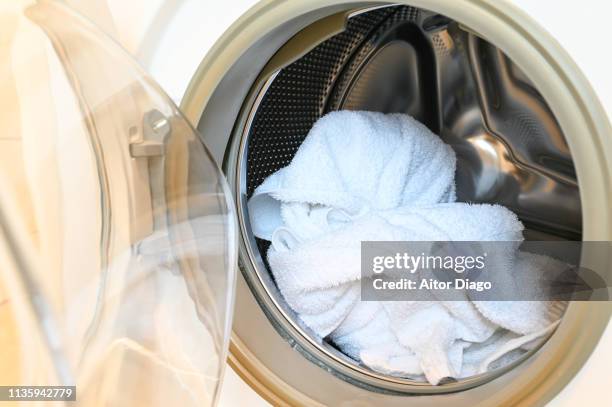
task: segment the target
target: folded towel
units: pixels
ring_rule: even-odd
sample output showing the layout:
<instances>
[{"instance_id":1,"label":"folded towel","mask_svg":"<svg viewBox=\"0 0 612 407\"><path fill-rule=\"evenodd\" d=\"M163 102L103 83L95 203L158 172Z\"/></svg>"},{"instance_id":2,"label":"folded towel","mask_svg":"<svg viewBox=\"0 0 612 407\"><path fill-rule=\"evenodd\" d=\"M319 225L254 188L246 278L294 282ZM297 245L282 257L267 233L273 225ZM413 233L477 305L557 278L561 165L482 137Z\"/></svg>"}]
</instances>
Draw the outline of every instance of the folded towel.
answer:
<instances>
[{"instance_id":1,"label":"folded towel","mask_svg":"<svg viewBox=\"0 0 612 407\"><path fill-rule=\"evenodd\" d=\"M508 272L500 274L501 283L507 284L519 268L526 273L547 267L546 259L536 259L537 266L530 266L529 255L517 256L516 250L522 240L523 226L513 213L498 205L456 203L454 178L456 158L453 151L423 125L406 115L340 111L328 114L317 122L289 165L268 177L255 191L248 204L254 235L272 242L267 257L280 292L305 325L320 338L329 338L348 356L380 372L404 377L425 378L434 385L446 377L462 377L481 372L508 358L533 340L547 334L563 310L563 304L551 302L511 302L479 301L459 292L462 301L445 301L432 292L422 301L392 302L360 302L361 241L511 241L507 252L495 253ZM477 349L475 344L487 344Z\"/></svg>"}]
</instances>

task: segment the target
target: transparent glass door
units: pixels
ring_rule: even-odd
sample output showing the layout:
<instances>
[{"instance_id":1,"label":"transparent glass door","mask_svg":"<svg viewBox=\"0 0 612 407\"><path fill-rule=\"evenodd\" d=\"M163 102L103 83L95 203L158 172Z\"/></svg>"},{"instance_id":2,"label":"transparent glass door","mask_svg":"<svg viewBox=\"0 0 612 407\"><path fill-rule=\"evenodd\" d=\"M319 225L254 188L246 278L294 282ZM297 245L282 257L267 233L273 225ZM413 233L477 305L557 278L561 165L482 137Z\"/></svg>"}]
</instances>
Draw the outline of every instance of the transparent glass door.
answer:
<instances>
[{"instance_id":1,"label":"transparent glass door","mask_svg":"<svg viewBox=\"0 0 612 407\"><path fill-rule=\"evenodd\" d=\"M77 385L77 405L158 406L200 406L214 403L225 363L230 334L236 264L236 229L232 203L223 175L194 130L160 88L132 60L122 49L87 21L60 4L47 1L13 1L0 4L0 260L0 361L5 372L0 384L31 385Z\"/></svg>"}]
</instances>

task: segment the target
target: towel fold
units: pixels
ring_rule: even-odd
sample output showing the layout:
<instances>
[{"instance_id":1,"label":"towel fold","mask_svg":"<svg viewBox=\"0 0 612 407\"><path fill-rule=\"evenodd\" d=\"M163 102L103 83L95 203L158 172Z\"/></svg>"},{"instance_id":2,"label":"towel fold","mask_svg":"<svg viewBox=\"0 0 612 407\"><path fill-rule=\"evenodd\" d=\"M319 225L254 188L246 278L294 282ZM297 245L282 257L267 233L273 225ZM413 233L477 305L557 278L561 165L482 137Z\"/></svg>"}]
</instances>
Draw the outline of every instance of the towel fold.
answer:
<instances>
[{"instance_id":1,"label":"towel fold","mask_svg":"<svg viewBox=\"0 0 612 407\"><path fill-rule=\"evenodd\" d=\"M445 301L432 292L420 301L360 302L361 241L509 241L508 251L495 254L507 270L498 277L511 287L512 274L518 271L526 273L541 271L552 265L547 259L516 253L522 238L523 225L512 212L498 205L456 203L454 178L456 158L452 149L420 123L407 115L341 111L328 114L317 122L289 165L268 177L255 191L248 204L254 235L272 242L267 257L278 288L289 305L318 337L330 339L348 356L381 373L413 378L424 378L434 385L446 377L459 378L482 372L514 355L527 344L548 333L562 314L564 304L553 302L514 302L478 301L459 291L460 301Z\"/></svg>"},{"instance_id":2,"label":"towel fold","mask_svg":"<svg viewBox=\"0 0 612 407\"><path fill-rule=\"evenodd\" d=\"M283 224L284 219L281 215L281 203L299 203L308 204L312 207L324 206L328 209L341 209L353 216L369 209L391 209L407 205L416 206L455 201L455 191L454 176L456 159L453 150L432 133L422 124L407 115L364 112L339 111L330 113L317 121L300 147L290 165L269 176L256 190L248 204L254 235L270 241L273 232ZM432 173L437 181L431 183Z\"/></svg>"}]
</instances>

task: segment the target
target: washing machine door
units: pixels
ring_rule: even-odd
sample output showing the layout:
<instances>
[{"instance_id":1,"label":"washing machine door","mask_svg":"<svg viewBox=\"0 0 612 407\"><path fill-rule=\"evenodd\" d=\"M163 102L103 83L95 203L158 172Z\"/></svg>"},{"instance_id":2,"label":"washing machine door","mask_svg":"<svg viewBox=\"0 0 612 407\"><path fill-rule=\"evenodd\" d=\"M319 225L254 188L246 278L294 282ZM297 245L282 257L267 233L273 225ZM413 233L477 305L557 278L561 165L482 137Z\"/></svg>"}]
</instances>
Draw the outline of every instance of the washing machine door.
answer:
<instances>
[{"instance_id":1,"label":"washing machine door","mask_svg":"<svg viewBox=\"0 0 612 407\"><path fill-rule=\"evenodd\" d=\"M1 348L10 350L11 370L2 382L26 385L76 385L77 401L82 405L124 405L128 406L207 405L214 403L225 363L231 325L236 261L236 240L234 212L223 175L196 132L160 88L131 59L127 53L95 27L59 3L43 1L21 1L2 4L2 65L0 73L1 98L0 175L0 258L3 325L16 334Z\"/></svg>"}]
</instances>

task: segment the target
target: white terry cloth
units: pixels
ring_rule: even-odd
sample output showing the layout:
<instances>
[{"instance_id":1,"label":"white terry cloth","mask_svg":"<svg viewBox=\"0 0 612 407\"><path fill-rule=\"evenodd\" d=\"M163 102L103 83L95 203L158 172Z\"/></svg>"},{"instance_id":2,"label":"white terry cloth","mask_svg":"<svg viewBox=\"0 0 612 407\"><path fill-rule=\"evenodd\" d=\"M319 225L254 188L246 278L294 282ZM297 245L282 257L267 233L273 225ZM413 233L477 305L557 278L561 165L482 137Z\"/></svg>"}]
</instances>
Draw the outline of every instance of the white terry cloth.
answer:
<instances>
[{"instance_id":1,"label":"white terry cloth","mask_svg":"<svg viewBox=\"0 0 612 407\"><path fill-rule=\"evenodd\" d=\"M290 307L299 314L303 322L322 339L336 329L359 300L360 293L359 280L361 276L360 253L362 240L403 240L404 236L402 228L387 224L381 228L381 218L374 214L369 214L347 226L332 230L317 239L300 241L284 226L274 232L267 258L279 289Z\"/></svg>"},{"instance_id":2,"label":"white terry cloth","mask_svg":"<svg viewBox=\"0 0 612 407\"><path fill-rule=\"evenodd\" d=\"M420 361L416 354L409 349L401 345L390 328L390 322L388 316L381 303L372 301L373 302L358 302L355 307L347 316L340 326L330 335L331 340L346 354L357 361L361 361L366 365L379 372L386 374L415 377L422 376L423 371L420 365Z\"/></svg>"},{"instance_id":3,"label":"white terry cloth","mask_svg":"<svg viewBox=\"0 0 612 407\"><path fill-rule=\"evenodd\" d=\"M396 241L475 240L479 237L489 240L506 240L519 237L522 226L514 214L500 206L455 203L423 208L405 208L364 214L340 226L328 227L328 232L315 239L301 241L283 226L274 232L268 260L278 286L285 299L306 325L321 338L331 334L331 339L350 356L381 372L409 376L424 374L430 382L435 383L445 377L461 377L461 355L466 342L482 342L492 335L498 327L481 315L471 302L452 301L440 302L432 295L429 301L381 303L375 319L359 299L359 281L361 277L361 241Z\"/></svg>"},{"instance_id":4,"label":"white terry cloth","mask_svg":"<svg viewBox=\"0 0 612 407\"><path fill-rule=\"evenodd\" d=\"M474 305L486 318L502 327L514 332L524 335L546 330L551 324L560 319L567 305L566 301L479 301L472 299ZM550 257L520 251L515 254L513 263L507 273L495 273L498 279L497 284L507 290L512 290L517 293L521 290L537 289L539 285L538 277L545 275L549 271L564 270L563 263ZM516 281L522 281L521 287L516 285ZM530 318L524 318L527 314ZM509 298L514 295L508 294ZM531 280L531 284L526 283ZM516 278L520 274L520 278Z\"/></svg>"},{"instance_id":5,"label":"white terry cloth","mask_svg":"<svg viewBox=\"0 0 612 407\"><path fill-rule=\"evenodd\" d=\"M455 202L454 172L456 160L453 151L423 125L406 115L343 111L328 114L317 122L289 165L267 178L255 191L248 204L254 236L272 241L267 257L278 288L289 305L318 337L331 339L347 355L379 372L406 377L424 377L435 385L444 377L462 377L489 367L491 355L498 361L545 333L560 316L558 303L534 305L516 302L470 301L465 294L459 293L465 301L439 301L433 293L424 301L402 302L360 302L360 254L362 241L514 241L507 253L500 253L510 276L517 265L514 251L522 239L523 226L513 213L499 205L473 205ZM503 352L470 352L470 347L490 340L500 328L509 334L494 342Z\"/></svg>"},{"instance_id":6,"label":"white terry cloth","mask_svg":"<svg viewBox=\"0 0 612 407\"><path fill-rule=\"evenodd\" d=\"M318 120L298 150L290 165L269 176L256 190L248 204L254 235L270 241L273 231L284 224L281 214L281 203L304 203L342 210L353 216L367 210L391 209L407 205L415 206L455 201L454 175L456 158L452 149L422 124L407 115L365 112L339 111L330 113Z\"/></svg>"}]
</instances>

